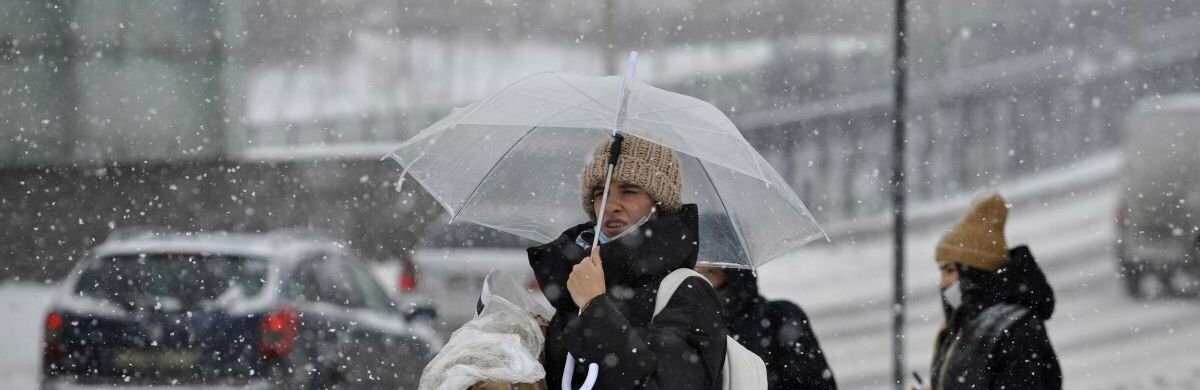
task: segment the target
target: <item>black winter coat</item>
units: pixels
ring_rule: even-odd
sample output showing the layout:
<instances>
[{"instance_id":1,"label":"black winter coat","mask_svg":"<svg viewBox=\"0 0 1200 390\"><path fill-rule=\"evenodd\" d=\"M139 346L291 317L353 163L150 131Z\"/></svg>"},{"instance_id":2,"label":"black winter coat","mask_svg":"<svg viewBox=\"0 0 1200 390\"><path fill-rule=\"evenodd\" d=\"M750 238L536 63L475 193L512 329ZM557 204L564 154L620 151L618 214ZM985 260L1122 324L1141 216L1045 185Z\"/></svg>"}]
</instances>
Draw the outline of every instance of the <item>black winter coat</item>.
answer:
<instances>
[{"instance_id":1,"label":"black winter coat","mask_svg":"<svg viewBox=\"0 0 1200 390\"><path fill-rule=\"evenodd\" d=\"M770 390L801 389L833 390L838 387L807 316L799 306L787 301L769 301L759 294L756 276L750 270L726 270L727 281L717 292L724 302L729 334L747 348L764 359L767 370Z\"/></svg>"},{"instance_id":2,"label":"black winter coat","mask_svg":"<svg viewBox=\"0 0 1200 390\"><path fill-rule=\"evenodd\" d=\"M544 294L557 311L547 328L544 363L550 388L559 388L568 351L576 358L574 388L582 386L589 362L599 364L599 374L595 389L720 389L722 380L721 372L726 350L726 333L718 297L707 281L697 277L687 279L678 289L662 312L651 321L658 286L662 279L675 269L694 267L697 254L697 221L695 205L685 205L679 213L671 214L661 213L634 232L600 247L607 290L605 294L594 299L581 314L565 285L573 266L589 254L591 224L582 224L567 230L554 242L528 249L529 261Z\"/></svg>"},{"instance_id":3,"label":"black winter coat","mask_svg":"<svg viewBox=\"0 0 1200 390\"><path fill-rule=\"evenodd\" d=\"M960 308L949 312L947 326L938 336L931 376L931 387L936 390L969 389L1016 389L1033 390L1062 388L1061 369L1044 324L1053 314L1055 303L1053 291L1028 248L1023 246L1010 250L1010 261L994 273L960 266L959 280L963 300Z\"/></svg>"}]
</instances>

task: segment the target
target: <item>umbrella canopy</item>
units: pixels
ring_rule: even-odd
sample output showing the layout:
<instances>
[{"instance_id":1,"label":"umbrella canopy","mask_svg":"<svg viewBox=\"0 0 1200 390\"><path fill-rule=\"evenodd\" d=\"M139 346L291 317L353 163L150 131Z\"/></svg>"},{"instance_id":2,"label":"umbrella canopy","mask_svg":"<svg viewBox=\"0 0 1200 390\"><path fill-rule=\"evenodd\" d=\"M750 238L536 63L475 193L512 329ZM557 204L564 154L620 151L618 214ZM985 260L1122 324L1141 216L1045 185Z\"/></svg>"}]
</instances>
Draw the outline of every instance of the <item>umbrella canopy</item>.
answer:
<instances>
[{"instance_id":1,"label":"umbrella canopy","mask_svg":"<svg viewBox=\"0 0 1200 390\"><path fill-rule=\"evenodd\" d=\"M724 114L706 102L619 77L595 77L549 72L531 75L474 104L457 110L425 129L389 154L452 215L451 221L470 222L541 242L552 241L566 228L589 220L580 203L580 175L597 144L611 140L615 125L621 131L674 149L680 158L683 172L683 202L697 204L701 213L728 216L722 223L705 223L700 226L700 263L716 266L753 268L825 235L807 209L778 173L759 155ZM618 115L623 86L627 97L623 113Z\"/></svg>"}]
</instances>

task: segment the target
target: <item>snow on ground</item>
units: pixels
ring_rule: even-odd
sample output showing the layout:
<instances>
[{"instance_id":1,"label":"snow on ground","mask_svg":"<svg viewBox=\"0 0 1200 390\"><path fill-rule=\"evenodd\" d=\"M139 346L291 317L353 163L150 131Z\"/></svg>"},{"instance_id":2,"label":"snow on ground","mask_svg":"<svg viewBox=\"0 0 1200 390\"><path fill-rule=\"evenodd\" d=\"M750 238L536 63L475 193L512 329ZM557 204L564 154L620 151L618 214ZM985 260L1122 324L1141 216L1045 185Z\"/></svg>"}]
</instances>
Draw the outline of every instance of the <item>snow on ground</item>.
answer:
<instances>
[{"instance_id":1,"label":"snow on ground","mask_svg":"<svg viewBox=\"0 0 1200 390\"><path fill-rule=\"evenodd\" d=\"M52 296L57 290L52 286L30 283L9 283L0 285L0 378L4 378L3 383L0 387L12 389L37 389L41 369L40 364L42 328L46 311Z\"/></svg>"},{"instance_id":2,"label":"snow on ground","mask_svg":"<svg viewBox=\"0 0 1200 390\"><path fill-rule=\"evenodd\" d=\"M1123 295L1111 249L1115 232L1112 213L1116 200L1116 186L1110 183L1090 190L1062 189L1069 180L1042 179L1058 197L1016 195L1007 230L1010 245L1029 244L1055 289L1059 307L1047 326L1063 367L1066 389L1200 389L1200 319L1200 300L1174 299L1135 301ZM852 235L829 244L813 245L759 269L763 292L770 297L789 299L802 305L809 314L842 389L887 389L891 368L891 245L888 236L856 241ZM0 378L8 379L1 388L36 389L39 372L41 326L53 287L29 283L0 283ZM906 324L905 354L908 367L927 377L934 333L943 321L936 286L938 275L932 259L935 242L952 221L934 218L910 229L906 280L909 303ZM397 270L394 264L378 265L377 278L392 290ZM1070 169L1055 175L1076 176L1080 173ZM1002 188L1022 192L1020 185Z\"/></svg>"},{"instance_id":3,"label":"snow on ground","mask_svg":"<svg viewBox=\"0 0 1200 390\"><path fill-rule=\"evenodd\" d=\"M1200 382L1200 332L1200 300L1134 301L1124 295L1111 249L1115 232L1111 214L1116 201L1115 185L1105 185L1095 190L1075 192L1055 201L1035 200L1012 207L1007 231L1009 245L1028 244L1056 290L1059 307L1047 326L1063 367L1066 389L1122 389L1197 388ZM761 288L769 297L790 299L802 305L810 315L839 383L845 389L890 389L891 357L891 238L883 237L861 242L843 242L811 247L760 268ZM906 285L909 298L905 349L908 367L926 378L933 347L933 336L942 321L933 251L941 232L953 222L946 221L908 236Z\"/></svg>"}]
</instances>

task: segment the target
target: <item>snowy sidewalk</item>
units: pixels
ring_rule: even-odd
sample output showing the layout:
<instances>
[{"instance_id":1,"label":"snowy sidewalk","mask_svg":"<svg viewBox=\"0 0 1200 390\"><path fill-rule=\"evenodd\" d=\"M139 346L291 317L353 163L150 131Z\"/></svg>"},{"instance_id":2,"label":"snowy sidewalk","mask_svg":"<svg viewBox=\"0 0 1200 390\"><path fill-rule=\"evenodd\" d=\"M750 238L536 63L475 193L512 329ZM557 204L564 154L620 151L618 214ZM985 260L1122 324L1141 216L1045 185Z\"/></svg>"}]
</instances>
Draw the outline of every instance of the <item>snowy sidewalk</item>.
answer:
<instances>
[{"instance_id":1,"label":"snowy sidewalk","mask_svg":"<svg viewBox=\"0 0 1200 390\"><path fill-rule=\"evenodd\" d=\"M0 283L0 378L4 378L4 388L13 389L38 389L41 370L40 361L42 353L42 329L48 305L56 287L30 283Z\"/></svg>"},{"instance_id":2,"label":"snowy sidewalk","mask_svg":"<svg viewBox=\"0 0 1200 390\"><path fill-rule=\"evenodd\" d=\"M1047 325L1064 371L1066 389L1154 389L1197 388L1200 384L1200 344L1200 300L1134 301L1124 295L1112 253L1115 227L1112 217L1117 194L1115 184L1092 190L1072 190L1064 197L1014 205L1007 228L1010 245L1029 244L1056 290L1058 309ZM868 240L809 247L760 269L762 289L769 297L790 299L802 305L809 314L842 389L887 389L891 370L891 241L886 236ZM906 349L909 368L927 376L934 335L942 320L933 250L945 226L931 226L910 235L906 281L909 292Z\"/></svg>"}]
</instances>

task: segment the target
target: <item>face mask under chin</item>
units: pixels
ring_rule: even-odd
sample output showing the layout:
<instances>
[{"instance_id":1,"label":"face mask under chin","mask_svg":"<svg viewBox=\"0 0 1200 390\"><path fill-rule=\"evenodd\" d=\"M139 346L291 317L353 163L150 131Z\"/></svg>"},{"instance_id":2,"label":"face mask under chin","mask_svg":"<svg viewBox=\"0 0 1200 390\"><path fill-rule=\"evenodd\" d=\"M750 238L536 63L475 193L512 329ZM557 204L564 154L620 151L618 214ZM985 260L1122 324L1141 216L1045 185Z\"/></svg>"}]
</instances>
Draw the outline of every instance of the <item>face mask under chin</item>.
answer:
<instances>
[{"instance_id":1,"label":"face mask under chin","mask_svg":"<svg viewBox=\"0 0 1200 390\"><path fill-rule=\"evenodd\" d=\"M605 235L602 228L597 227L596 233L599 237L599 243L604 244L621 238L636 230L647 222L656 213L657 208L656 206L651 208L650 212L645 216L644 216L636 223L626 229L615 237L610 238Z\"/></svg>"}]
</instances>

